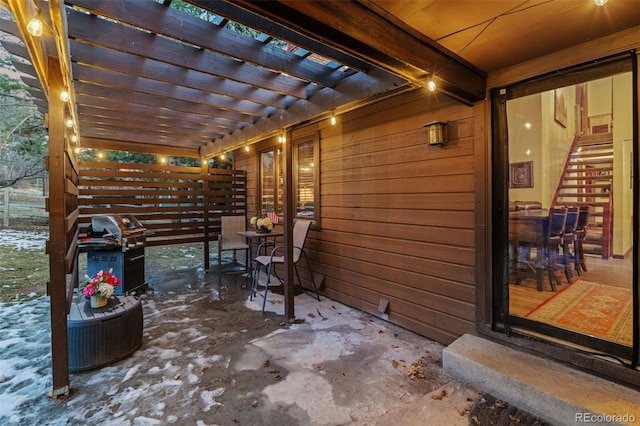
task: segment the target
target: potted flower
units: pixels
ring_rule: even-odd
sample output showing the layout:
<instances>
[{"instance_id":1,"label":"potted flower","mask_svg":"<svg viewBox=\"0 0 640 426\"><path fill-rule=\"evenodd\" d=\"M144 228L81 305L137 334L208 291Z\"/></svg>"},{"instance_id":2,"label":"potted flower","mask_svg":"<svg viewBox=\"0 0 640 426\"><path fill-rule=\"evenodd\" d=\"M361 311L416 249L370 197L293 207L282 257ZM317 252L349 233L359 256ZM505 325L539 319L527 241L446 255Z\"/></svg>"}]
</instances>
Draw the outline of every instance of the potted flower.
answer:
<instances>
[{"instance_id":1,"label":"potted flower","mask_svg":"<svg viewBox=\"0 0 640 426\"><path fill-rule=\"evenodd\" d=\"M91 299L91 308L99 308L105 306L112 295L115 289L122 281L112 273L112 268L108 271L100 271L90 278L86 276L87 280L80 285L83 295Z\"/></svg>"},{"instance_id":2,"label":"potted flower","mask_svg":"<svg viewBox=\"0 0 640 426\"><path fill-rule=\"evenodd\" d=\"M273 228L273 224L269 217L268 218L261 210L258 214L250 219L250 224L255 227L257 233L266 233L270 232Z\"/></svg>"}]
</instances>

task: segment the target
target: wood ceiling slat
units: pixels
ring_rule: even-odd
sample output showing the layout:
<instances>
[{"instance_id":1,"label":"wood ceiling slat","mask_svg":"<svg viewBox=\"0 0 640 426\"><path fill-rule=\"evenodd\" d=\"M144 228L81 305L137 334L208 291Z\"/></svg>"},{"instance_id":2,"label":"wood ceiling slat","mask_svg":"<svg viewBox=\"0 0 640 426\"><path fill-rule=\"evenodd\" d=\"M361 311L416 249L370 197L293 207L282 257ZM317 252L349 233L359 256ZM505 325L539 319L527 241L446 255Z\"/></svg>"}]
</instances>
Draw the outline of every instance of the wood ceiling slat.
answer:
<instances>
[{"instance_id":1,"label":"wood ceiling slat","mask_svg":"<svg viewBox=\"0 0 640 426\"><path fill-rule=\"evenodd\" d=\"M120 113L138 116L141 120L154 121L152 120L181 121L194 123L195 126L211 126L212 129L226 129L230 131L242 128L241 123L229 120L213 119L209 116L200 115L193 113L188 113L167 109L161 109L144 105L125 103L111 99L91 98L79 96L81 103L78 107L78 111L82 111L89 114L112 116Z\"/></svg>"},{"instance_id":2,"label":"wood ceiling slat","mask_svg":"<svg viewBox=\"0 0 640 426\"><path fill-rule=\"evenodd\" d=\"M123 90L127 90L189 102L198 103L249 115L260 116L269 114L265 106L247 101L226 97L163 82L136 77L110 71L75 65L73 71L76 79L98 85Z\"/></svg>"},{"instance_id":3,"label":"wood ceiling slat","mask_svg":"<svg viewBox=\"0 0 640 426\"><path fill-rule=\"evenodd\" d=\"M145 132L133 132L120 129L106 128L90 128L80 139L80 145L84 146L83 138L88 137L127 141L133 141L136 143L145 143L157 145L170 145L183 146L193 148L204 145L200 140L190 140L185 134L180 138L151 135Z\"/></svg>"},{"instance_id":4,"label":"wood ceiling slat","mask_svg":"<svg viewBox=\"0 0 640 426\"><path fill-rule=\"evenodd\" d=\"M171 125L165 122L156 121L152 132L149 131L148 123L129 118L116 118L92 115L93 116L87 116L80 113L77 116L82 120L84 124L90 124L94 127L107 128L113 128L135 132L144 132L162 136L181 137L188 133L190 139L195 141L198 140L202 143L210 142L211 138L212 130L198 129L194 129L181 126L177 124Z\"/></svg>"},{"instance_id":5,"label":"wood ceiling slat","mask_svg":"<svg viewBox=\"0 0 640 426\"><path fill-rule=\"evenodd\" d=\"M210 117L212 121L215 118L224 118L240 122L251 123L254 121L254 117L224 110L216 110L214 106L210 106L171 99L166 99L156 96L122 90L107 88L88 84L76 81L75 86L77 94L93 97L118 100L124 105L131 103L169 109L186 113L192 113ZM85 98L85 104L92 105L90 98Z\"/></svg>"},{"instance_id":6,"label":"wood ceiling slat","mask_svg":"<svg viewBox=\"0 0 640 426\"><path fill-rule=\"evenodd\" d=\"M202 8L215 14L224 16L232 20L243 24L247 26L268 34L280 40L286 41L327 58L332 58L337 62L356 70L367 73L372 69L372 65L351 55L346 54L339 50L287 28L282 26L275 22L254 14L231 3L217 0L186 0L187 2Z\"/></svg>"},{"instance_id":7,"label":"wood ceiling slat","mask_svg":"<svg viewBox=\"0 0 640 426\"><path fill-rule=\"evenodd\" d=\"M257 87L267 89L282 94L302 99L307 97L306 89L307 83L296 78L273 72L247 63L243 63L221 55L162 37L157 36L100 18L69 9L69 36L75 39L151 59L207 73L228 79L245 83ZM104 34L118 34L118 37L113 37L106 39ZM71 54L74 60L80 61L72 49Z\"/></svg>"},{"instance_id":8,"label":"wood ceiling slat","mask_svg":"<svg viewBox=\"0 0 640 426\"><path fill-rule=\"evenodd\" d=\"M342 73L328 68L316 62L310 61L277 47L271 46L224 28L153 1L112 1L67 0L67 4L79 7L97 15L103 16L141 28L154 33L181 40L208 50L214 51L276 72L280 72L325 86L332 87L342 78Z\"/></svg>"},{"instance_id":9,"label":"wood ceiling slat","mask_svg":"<svg viewBox=\"0 0 640 426\"><path fill-rule=\"evenodd\" d=\"M83 106L78 109L78 114L88 120L93 118L97 119L102 118L116 120L132 120L136 122L145 123L148 125L148 121L152 119L156 125L182 129L182 131L206 134L211 134L215 132L222 133L229 133L236 128L224 127L218 124L205 121L204 117L199 117L201 121L190 121L186 119L185 115L177 115L173 118L154 115L153 116L136 114L132 114L130 110L126 111L122 110L104 109L87 106Z\"/></svg>"},{"instance_id":10,"label":"wood ceiling slat","mask_svg":"<svg viewBox=\"0 0 640 426\"><path fill-rule=\"evenodd\" d=\"M175 141L173 143L163 144L134 140L120 140L108 138L94 137L88 135L81 138L81 147L103 150L115 150L141 153L158 154L170 156L199 157L199 147L193 147L178 146Z\"/></svg>"},{"instance_id":11,"label":"wood ceiling slat","mask_svg":"<svg viewBox=\"0 0 640 426\"><path fill-rule=\"evenodd\" d=\"M273 116L259 120L253 125L242 129L206 145L202 151L204 155L214 155L242 145L248 141L256 141L265 135L287 126L302 122L311 117L317 116L332 110L339 106L348 104L352 105L363 99L373 100L378 96L396 94L403 91L416 89L403 84L401 79L388 79L385 72L374 68L369 74L357 73L340 82L334 91L326 90L319 91L313 98L313 102L298 101L288 108L283 116Z\"/></svg>"},{"instance_id":12,"label":"wood ceiling slat","mask_svg":"<svg viewBox=\"0 0 640 426\"><path fill-rule=\"evenodd\" d=\"M70 45L74 55L73 61L104 69L124 73L135 76L161 81L202 91L238 99L250 99L255 102L264 105L272 106L276 108L285 108L292 98L260 88L230 80L225 79L209 74L146 58L123 52L114 51L103 47L83 43L70 39Z\"/></svg>"}]
</instances>

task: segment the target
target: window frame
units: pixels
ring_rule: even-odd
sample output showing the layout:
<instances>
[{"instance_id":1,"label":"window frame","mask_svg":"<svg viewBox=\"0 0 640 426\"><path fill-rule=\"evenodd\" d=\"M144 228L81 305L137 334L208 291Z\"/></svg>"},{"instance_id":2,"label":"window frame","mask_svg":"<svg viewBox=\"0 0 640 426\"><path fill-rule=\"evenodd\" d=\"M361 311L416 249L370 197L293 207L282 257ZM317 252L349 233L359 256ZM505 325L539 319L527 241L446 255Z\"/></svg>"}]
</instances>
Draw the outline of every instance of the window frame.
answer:
<instances>
[{"instance_id":1,"label":"window frame","mask_svg":"<svg viewBox=\"0 0 640 426\"><path fill-rule=\"evenodd\" d=\"M294 171L293 176L293 204L290 208L295 219L306 220L311 220L316 230L320 225L320 176L319 172L320 142L320 130L315 131L295 136L291 142L293 146L293 153L292 166ZM263 185L264 173L263 154L273 151L274 171L273 202L274 210L282 221L284 212L284 205L283 194L278 191L279 182L283 181L285 162L283 164L285 152L281 143L276 138L260 145L256 151L257 159L257 170L256 207L257 211L264 210L264 190ZM299 166L298 151L299 146L309 142L313 143L313 181L312 186L314 207L312 216L298 214L297 208L299 204L298 185L301 180L298 167ZM282 204L282 212L276 209ZM281 188L284 192L284 181Z\"/></svg>"},{"instance_id":2,"label":"window frame","mask_svg":"<svg viewBox=\"0 0 640 426\"><path fill-rule=\"evenodd\" d=\"M293 174L294 200L293 204L294 214L294 218L304 220L310 219L314 222L316 227L319 227L320 221L320 217L319 213L320 207L320 189L319 174L318 170L319 166L319 156L320 134L319 130L315 132L296 137L293 142L293 151L294 155L293 162L294 173ZM314 207L312 216L299 214L298 210L299 202L299 195L298 187L301 180L300 174L298 150L300 146L310 142L313 144L313 167L312 190Z\"/></svg>"}]
</instances>

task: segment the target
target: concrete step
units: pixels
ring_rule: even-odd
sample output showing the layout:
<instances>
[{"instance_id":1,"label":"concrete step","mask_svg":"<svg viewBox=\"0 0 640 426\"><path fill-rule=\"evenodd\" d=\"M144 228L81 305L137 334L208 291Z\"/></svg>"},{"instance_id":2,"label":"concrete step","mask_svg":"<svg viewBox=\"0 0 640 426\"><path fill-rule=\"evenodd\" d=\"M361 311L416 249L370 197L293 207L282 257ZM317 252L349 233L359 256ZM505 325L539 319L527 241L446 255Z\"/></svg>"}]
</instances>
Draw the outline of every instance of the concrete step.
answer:
<instances>
[{"instance_id":1,"label":"concrete step","mask_svg":"<svg viewBox=\"0 0 640 426\"><path fill-rule=\"evenodd\" d=\"M640 421L640 392L574 369L556 362L512 349L500 344L473 335L464 335L443 350L443 365L445 373L535 415L540 418L555 425L571 425L583 423L608 424L633 424Z\"/></svg>"}]
</instances>

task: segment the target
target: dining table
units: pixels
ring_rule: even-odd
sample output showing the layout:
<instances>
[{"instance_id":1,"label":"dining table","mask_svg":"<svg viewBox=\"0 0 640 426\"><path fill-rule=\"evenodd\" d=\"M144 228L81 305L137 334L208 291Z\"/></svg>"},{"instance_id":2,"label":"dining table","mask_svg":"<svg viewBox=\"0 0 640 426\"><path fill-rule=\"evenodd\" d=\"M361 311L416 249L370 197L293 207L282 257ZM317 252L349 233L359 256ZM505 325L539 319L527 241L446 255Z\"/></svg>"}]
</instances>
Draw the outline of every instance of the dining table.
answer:
<instances>
[{"instance_id":1,"label":"dining table","mask_svg":"<svg viewBox=\"0 0 640 426\"><path fill-rule=\"evenodd\" d=\"M542 291L543 287L543 279L545 267L544 260L544 247L549 221L549 209L535 209L533 210L526 210L514 211L509 213L509 240L513 247L512 264L512 270L516 272L519 258L519 247L523 243L536 248L535 270L536 284L537 291Z\"/></svg>"}]
</instances>

